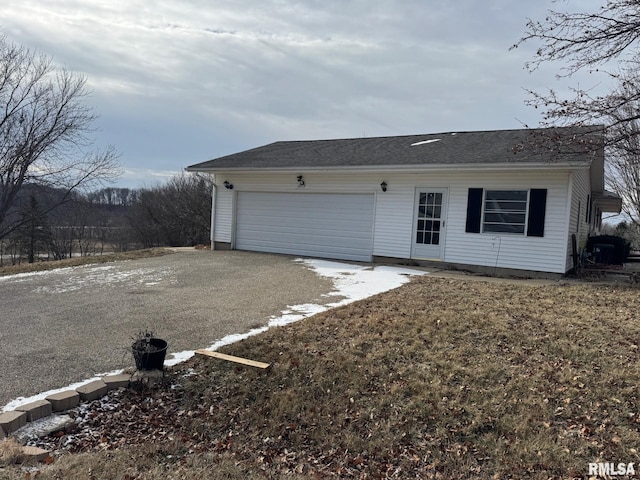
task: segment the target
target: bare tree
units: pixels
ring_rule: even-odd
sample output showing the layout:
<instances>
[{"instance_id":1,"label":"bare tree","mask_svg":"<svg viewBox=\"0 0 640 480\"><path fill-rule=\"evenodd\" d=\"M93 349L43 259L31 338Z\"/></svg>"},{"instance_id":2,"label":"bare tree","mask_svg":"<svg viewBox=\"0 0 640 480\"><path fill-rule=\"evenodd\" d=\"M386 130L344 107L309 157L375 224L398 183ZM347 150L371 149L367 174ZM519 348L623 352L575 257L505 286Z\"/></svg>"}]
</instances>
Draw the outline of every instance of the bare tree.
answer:
<instances>
[{"instance_id":1,"label":"bare tree","mask_svg":"<svg viewBox=\"0 0 640 480\"><path fill-rule=\"evenodd\" d=\"M211 209L212 181L211 176L204 174L185 174L171 178L165 185L139 191L136 200L132 205L128 214L131 227L135 233L136 242L145 247L164 246L193 246L199 244L207 244L209 240Z\"/></svg>"},{"instance_id":2,"label":"bare tree","mask_svg":"<svg viewBox=\"0 0 640 480\"><path fill-rule=\"evenodd\" d=\"M638 107L640 98L640 79L636 72L640 63L640 3L636 0L609 0L595 12L582 12L570 13L550 10L543 21L527 20L525 35L511 48L516 48L526 42L536 42L539 47L533 59L525 65L528 70L533 71L543 64L562 60L563 65L557 76L568 78L581 71L603 75L617 87L601 95L593 95L593 88L575 87L571 89L571 98L565 98L553 90L542 92L529 91L531 97L528 103L537 108L543 108L546 125L572 125L602 123L606 125L616 125L640 118ZM625 140L619 137L610 136L607 143Z\"/></svg>"},{"instance_id":3,"label":"bare tree","mask_svg":"<svg viewBox=\"0 0 640 480\"><path fill-rule=\"evenodd\" d=\"M528 20L524 35L513 48L527 42L536 42L539 47L533 59L525 67L534 72L541 64L562 61L564 66L558 72L559 77L569 78L580 72L588 72L605 79L613 88L604 89L602 85L596 88L573 87L568 95L564 96L553 90L542 92L529 91L530 97L528 104L543 111L543 126L568 126L601 125L605 126L603 142L608 154L607 175L607 184L623 201L623 210L636 224L640 225L640 95L640 0L607 0L605 4L595 11L569 13L558 11L550 11L543 21Z\"/></svg>"},{"instance_id":4,"label":"bare tree","mask_svg":"<svg viewBox=\"0 0 640 480\"><path fill-rule=\"evenodd\" d=\"M606 183L611 190L623 199L622 210L636 227L640 227L640 119L631 119L621 122L615 120L619 118L630 118L633 111L640 110L637 102L628 102L620 107L612 116L612 120L608 130L608 136L616 141L610 141L608 149L608 157L606 165Z\"/></svg>"},{"instance_id":5,"label":"bare tree","mask_svg":"<svg viewBox=\"0 0 640 480\"><path fill-rule=\"evenodd\" d=\"M114 148L110 147L100 151L89 151L91 143L92 124L96 117L92 110L85 102L87 96L86 79L81 75L57 68L49 57L11 43L0 35L0 239L14 231L23 223L16 207L21 192L25 185L35 183L62 190L67 193L60 198L61 203L67 201L71 192L84 188L94 188L103 181L112 179L119 174L119 164ZM43 214L56 208L59 204L50 204L45 207Z\"/></svg>"}]
</instances>

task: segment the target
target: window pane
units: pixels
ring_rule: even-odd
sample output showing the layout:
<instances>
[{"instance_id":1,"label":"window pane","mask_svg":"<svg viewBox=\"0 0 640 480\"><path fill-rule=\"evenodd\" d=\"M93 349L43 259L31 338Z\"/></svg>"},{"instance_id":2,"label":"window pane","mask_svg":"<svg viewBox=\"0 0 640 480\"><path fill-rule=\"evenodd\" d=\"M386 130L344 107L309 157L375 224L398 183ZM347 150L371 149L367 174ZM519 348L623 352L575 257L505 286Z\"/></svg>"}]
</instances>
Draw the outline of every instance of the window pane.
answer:
<instances>
[{"instance_id":1,"label":"window pane","mask_svg":"<svg viewBox=\"0 0 640 480\"><path fill-rule=\"evenodd\" d=\"M486 190L486 200L498 200L527 201L527 190Z\"/></svg>"},{"instance_id":2,"label":"window pane","mask_svg":"<svg viewBox=\"0 0 640 480\"><path fill-rule=\"evenodd\" d=\"M518 202L500 201L496 201L494 200L485 202L485 211L507 211L505 210L514 211L518 211L522 212L526 211L526 202Z\"/></svg>"},{"instance_id":3,"label":"window pane","mask_svg":"<svg viewBox=\"0 0 640 480\"><path fill-rule=\"evenodd\" d=\"M439 234L437 233L433 233L432 240L431 244L432 243L434 245L438 245L439 243Z\"/></svg>"},{"instance_id":4,"label":"window pane","mask_svg":"<svg viewBox=\"0 0 640 480\"><path fill-rule=\"evenodd\" d=\"M434 221L433 224L433 231L435 232L439 232L440 230L440 221Z\"/></svg>"},{"instance_id":5,"label":"window pane","mask_svg":"<svg viewBox=\"0 0 640 480\"><path fill-rule=\"evenodd\" d=\"M419 244L423 243L424 237L424 236L423 232L417 232L416 243L420 243Z\"/></svg>"},{"instance_id":6,"label":"window pane","mask_svg":"<svg viewBox=\"0 0 640 480\"><path fill-rule=\"evenodd\" d=\"M528 190L486 190L485 195L483 218L483 232L502 233L524 234L526 221Z\"/></svg>"},{"instance_id":7,"label":"window pane","mask_svg":"<svg viewBox=\"0 0 640 480\"><path fill-rule=\"evenodd\" d=\"M426 217L429 218L433 218L434 208L433 206L427 206L426 209Z\"/></svg>"},{"instance_id":8,"label":"window pane","mask_svg":"<svg viewBox=\"0 0 640 480\"><path fill-rule=\"evenodd\" d=\"M433 217L438 219L441 218L441 208L440 206L436 206L434 209L434 212Z\"/></svg>"},{"instance_id":9,"label":"window pane","mask_svg":"<svg viewBox=\"0 0 640 480\"><path fill-rule=\"evenodd\" d=\"M519 211L523 212L526 211L526 202L520 202L498 201L492 201L486 203L486 209L499 210Z\"/></svg>"},{"instance_id":10,"label":"window pane","mask_svg":"<svg viewBox=\"0 0 640 480\"><path fill-rule=\"evenodd\" d=\"M525 213L486 213L484 219L485 222L492 223L498 223L521 224L525 223Z\"/></svg>"},{"instance_id":11,"label":"window pane","mask_svg":"<svg viewBox=\"0 0 640 480\"><path fill-rule=\"evenodd\" d=\"M435 196L435 204L438 205L442 205L442 193L436 193Z\"/></svg>"},{"instance_id":12,"label":"window pane","mask_svg":"<svg viewBox=\"0 0 640 480\"><path fill-rule=\"evenodd\" d=\"M418 214L419 218L425 218L425 206L419 206L419 210Z\"/></svg>"},{"instance_id":13,"label":"window pane","mask_svg":"<svg viewBox=\"0 0 640 480\"><path fill-rule=\"evenodd\" d=\"M426 193L420 193L420 197L419 202L420 205L424 205L426 202Z\"/></svg>"},{"instance_id":14,"label":"window pane","mask_svg":"<svg viewBox=\"0 0 640 480\"><path fill-rule=\"evenodd\" d=\"M425 224L424 220L418 220L417 230L423 231L424 229L424 224Z\"/></svg>"},{"instance_id":15,"label":"window pane","mask_svg":"<svg viewBox=\"0 0 640 480\"><path fill-rule=\"evenodd\" d=\"M484 224L484 232L505 233L520 233L520 234L524 233L524 225L502 224Z\"/></svg>"},{"instance_id":16,"label":"window pane","mask_svg":"<svg viewBox=\"0 0 640 480\"><path fill-rule=\"evenodd\" d=\"M425 229L426 231L430 231L433 230L433 222L431 221L426 221L425 225Z\"/></svg>"},{"instance_id":17,"label":"window pane","mask_svg":"<svg viewBox=\"0 0 640 480\"><path fill-rule=\"evenodd\" d=\"M429 232L425 232L424 237L424 244L431 244L431 233Z\"/></svg>"}]
</instances>

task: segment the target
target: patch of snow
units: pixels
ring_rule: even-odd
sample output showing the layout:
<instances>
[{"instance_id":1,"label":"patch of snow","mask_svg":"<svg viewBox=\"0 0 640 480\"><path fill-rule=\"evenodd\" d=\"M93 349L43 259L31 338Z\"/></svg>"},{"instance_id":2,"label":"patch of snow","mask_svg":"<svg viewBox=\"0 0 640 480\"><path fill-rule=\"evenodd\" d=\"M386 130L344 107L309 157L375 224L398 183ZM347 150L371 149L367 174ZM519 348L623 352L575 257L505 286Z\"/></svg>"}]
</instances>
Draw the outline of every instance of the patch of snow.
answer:
<instances>
[{"instance_id":1,"label":"patch of snow","mask_svg":"<svg viewBox=\"0 0 640 480\"><path fill-rule=\"evenodd\" d=\"M341 296L345 298L338 302L329 304L327 307L331 308L348 304L398 287L409 281L409 275L424 275L429 273L421 270L390 266L361 266L323 260L311 259L297 260L309 266L318 274L332 279L337 289L327 295L334 296Z\"/></svg>"},{"instance_id":2,"label":"patch of snow","mask_svg":"<svg viewBox=\"0 0 640 480\"><path fill-rule=\"evenodd\" d=\"M31 272L20 273L11 275L0 276L0 282L10 281L15 282L19 282L24 281L32 277L50 275L63 274L71 272L72 267L67 267L63 268L49 270L46 270Z\"/></svg>"},{"instance_id":3,"label":"patch of snow","mask_svg":"<svg viewBox=\"0 0 640 480\"><path fill-rule=\"evenodd\" d=\"M109 286L126 282L133 282L142 286L152 286L171 276L173 270L166 268L162 269L144 268L122 271L118 271L114 265L101 266L87 265L68 267L42 271L22 273L0 277L0 282L8 282L17 283L26 282L35 277L50 276L63 276L55 286L39 286L33 289L33 293L40 294L57 294L80 290L85 287L98 286Z\"/></svg>"},{"instance_id":4,"label":"patch of snow","mask_svg":"<svg viewBox=\"0 0 640 480\"><path fill-rule=\"evenodd\" d=\"M171 366L181 363L189 359L195 355L195 352L191 350L187 351L169 353L174 357L169 359L165 359L164 365Z\"/></svg>"},{"instance_id":5,"label":"patch of snow","mask_svg":"<svg viewBox=\"0 0 640 480\"><path fill-rule=\"evenodd\" d=\"M16 431L15 434L19 441L24 442L27 440L37 437L42 437L56 431L60 430L74 422L69 415L53 414L28 423Z\"/></svg>"},{"instance_id":6,"label":"patch of snow","mask_svg":"<svg viewBox=\"0 0 640 480\"><path fill-rule=\"evenodd\" d=\"M417 146L432 143L437 142L442 140L440 139L429 139L431 140L427 140L418 142L411 144L411 146Z\"/></svg>"},{"instance_id":7,"label":"patch of snow","mask_svg":"<svg viewBox=\"0 0 640 480\"><path fill-rule=\"evenodd\" d=\"M81 275L73 275L62 281L54 286L41 286L34 289L34 293L41 294L56 294L74 291L87 287L97 285L102 287L115 285L126 282L144 286L156 285L163 279L172 273L171 269L140 268L132 270L120 271L114 270L113 266L107 267L96 267L88 269Z\"/></svg>"}]
</instances>

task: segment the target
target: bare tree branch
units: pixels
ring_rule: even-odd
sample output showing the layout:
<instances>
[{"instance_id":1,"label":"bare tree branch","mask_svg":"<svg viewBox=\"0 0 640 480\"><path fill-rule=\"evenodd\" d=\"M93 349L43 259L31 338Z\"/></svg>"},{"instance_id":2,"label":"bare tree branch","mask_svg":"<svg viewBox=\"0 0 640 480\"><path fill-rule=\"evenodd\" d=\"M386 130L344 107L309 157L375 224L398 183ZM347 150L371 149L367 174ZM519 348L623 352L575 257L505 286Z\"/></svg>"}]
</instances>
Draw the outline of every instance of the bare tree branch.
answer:
<instances>
[{"instance_id":1,"label":"bare tree branch","mask_svg":"<svg viewBox=\"0 0 640 480\"><path fill-rule=\"evenodd\" d=\"M113 147L92 154L85 152L91 145L92 124L97 116L85 102L88 95L85 77L64 69L56 69L50 58L9 42L0 35L0 239L19 227L20 221L13 208L25 184L34 182L66 190L67 195L76 189L92 186L114 178L120 173L117 155ZM57 205L49 205L45 210L49 211Z\"/></svg>"},{"instance_id":2,"label":"bare tree branch","mask_svg":"<svg viewBox=\"0 0 640 480\"><path fill-rule=\"evenodd\" d=\"M526 42L534 40L542 43L537 51L533 60L527 63L526 67L531 71L536 69L542 64L551 61L564 60L569 62L563 70L565 75L569 76L586 67L595 67L621 57L636 61L638 60L637 52L628 50L640 39L640 6L637 0L609 0L596 12L587 12L569 13L557 11L549 11L544 21L527 20L525 35L511 48L516 48Z\"/></svg>"},{"instance_id":3,"label":"bare tree branch","mask_svg":"<svg viewBox=\"0 0 640 480\"><path fill-rule=\"evenodd\" d=\"M600 124L605 126L604 146L607 154L606 177L607 186L623 200L623 210L635 224L640 225L640 76L637 71L640 64L640 0L609 0L595 12L569 13L551 10L543 21L528 20L525 35L511 48L515 48L527 42L536 42L540 45L532 61L524 65L532 72L542 64L557 61L567 62L559 76L570 77L579 71L599 72L615 86L604 94L594 95L593 91L578 87L570 90L570 96L564 97L551 90L544 92L528 91L530 97L526 104L543 111L542 126L579 126Z\"/></svg>"}]
</instances>

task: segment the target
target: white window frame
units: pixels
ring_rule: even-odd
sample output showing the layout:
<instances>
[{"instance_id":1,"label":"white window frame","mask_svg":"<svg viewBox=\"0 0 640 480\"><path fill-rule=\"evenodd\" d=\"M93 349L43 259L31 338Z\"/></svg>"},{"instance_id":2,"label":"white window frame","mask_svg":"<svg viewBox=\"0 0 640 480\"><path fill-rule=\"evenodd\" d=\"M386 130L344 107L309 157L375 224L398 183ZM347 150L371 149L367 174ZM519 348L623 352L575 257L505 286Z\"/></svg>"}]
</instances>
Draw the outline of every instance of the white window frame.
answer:
<instances>
[{"instance_id":1,"label":"white window frame","mask_svg":"<svg viewBox=\"0 0 640 480\"><path fill-rule=\"evenodd\" d=\"M482 233L495 235L509 235L526 236L527 232L530 200L530 189L504 188L484 189L483 193L481 220ZM485 213L498 213L496 212L486 210L487 202L487 195L491 192L508 192L526 192L526 200L524 203L524 210L512 211L505 211L511 213L516 213L520 214L524 213L524 223L512 223L512 224L505 222L485 222ZM506 225L522 225L524 231L520 232L508 232L487 230L486 228L487 224ZM519 200L511 200L517 202L522 202Z\"/></svg>"}]
</instances>

